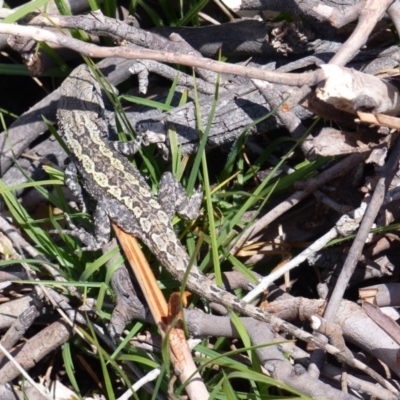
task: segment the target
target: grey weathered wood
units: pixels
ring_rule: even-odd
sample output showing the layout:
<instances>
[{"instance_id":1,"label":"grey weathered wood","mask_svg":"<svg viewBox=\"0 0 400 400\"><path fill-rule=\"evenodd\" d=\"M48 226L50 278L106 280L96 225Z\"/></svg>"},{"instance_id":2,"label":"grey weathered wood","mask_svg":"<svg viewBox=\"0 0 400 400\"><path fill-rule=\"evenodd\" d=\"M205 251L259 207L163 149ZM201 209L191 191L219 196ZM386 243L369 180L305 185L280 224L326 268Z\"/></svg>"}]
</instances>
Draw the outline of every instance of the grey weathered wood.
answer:
<instances>
[{"instance_id":1,"label":"grey weathered wood","mask_svg":"<svg viewBox=\"0 0 400 400\"><path fill-rule=\"evenodd\" d=\"M216 111L213 118L206 148L210 149L224 144L231 143L239 137L243 132L254 133L278 128L282 125L273 115L256 126L250 126L254 121L267 115L272 110L259 91L253 85L242 85L231 91L220 95L217 102ZM160 147L164 154L168 154L168 129L173 127L177 131L178 140L182 146L183 153L191 153L196 150L199 140L198 128L195 104L191 102L159 116L140 120L136 124L137 131L145 143L156 143ZM201 99L199 103L202 126L206 128L213 106L213 97ZM294 110L301 119L311 117L311 113L297 105Z\"/></svg>"}]
</instances>

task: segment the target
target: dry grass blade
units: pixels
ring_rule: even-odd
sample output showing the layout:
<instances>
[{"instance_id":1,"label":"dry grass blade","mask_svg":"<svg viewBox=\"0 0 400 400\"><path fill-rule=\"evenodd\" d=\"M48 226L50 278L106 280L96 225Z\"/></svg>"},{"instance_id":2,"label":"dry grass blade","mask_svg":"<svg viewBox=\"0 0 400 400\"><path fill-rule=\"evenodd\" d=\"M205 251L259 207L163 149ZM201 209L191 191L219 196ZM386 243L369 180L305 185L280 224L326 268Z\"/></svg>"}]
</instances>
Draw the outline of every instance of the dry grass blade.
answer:
<instances>
[{"instance_id":1,"label":"dry grass blade","mask_svg":"<svg viewBox=\"0 0 400 400\"><path fill-rule=\"evenodd\" d=\"M117 226L113 224L114 230L137 279L158 327L164 336L168 328L164 322L170 320L168 313L168 306L151 269L136 239L132 236L125 233ZM206 399L210 396L199 374L195 372L197 368L192 358L190 349L185 339L182 329L173 326L168 333L172 355L171 359L174 366L174 370L179 372L179 378L183 384L190 376L190 382L186 385L186 390L191 400L201 400Z\"/></svg>"}]
</instances>

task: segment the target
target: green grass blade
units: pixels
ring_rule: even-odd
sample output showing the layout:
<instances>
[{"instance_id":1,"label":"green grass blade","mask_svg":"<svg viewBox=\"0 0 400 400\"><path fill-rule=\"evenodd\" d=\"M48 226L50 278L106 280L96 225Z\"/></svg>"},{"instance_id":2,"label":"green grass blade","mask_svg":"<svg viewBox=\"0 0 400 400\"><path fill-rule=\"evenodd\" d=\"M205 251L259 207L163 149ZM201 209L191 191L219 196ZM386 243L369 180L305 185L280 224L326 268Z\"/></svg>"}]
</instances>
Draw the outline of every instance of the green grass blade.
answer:
<instances>
[{"instance_id":1,"label":"green grass blade","mask_svg":"<svg viewBox=\"0 0 400 400\"><path fill-rule=\"evenodd\" d=\"M163 363L161 367L161 370L156 382L155 386L154 391L151 398L152 400L156 400L159 393L162 382L166 375L167 368L166 364Z\"/></svg>"},{"instance_id":2,"label":"green grass blade","mask_svg":"<svg viewBox=\"0 0 400 400\"><path fill-rule=\"evenodd\" d=\"M165 105L171 106L172 101L175 93L178 82L179 73L177 73L172 83L167 97L165 101Z\"/></svg>"},{"instance_id":3,"label":"green grass blade","mask_svg":"<svg viewBox=\"0 0 400 400\"><path fill-rule=\"evenodd\" d=\"M235 391L230 383L229 379L225 376L225 378L223 382L222 388L227 400L239 400L237 396ZM225 375L224 371L223 374Z\"/></svg>"},{"instance_id":4,"label":"green grass blade","mask_svg":"<svg viewBox=\"0 0 400 400\"><path fill-rule=\"evenodd\" d=\"M147 5L145 1L139 0L137 0L137 4L141 6L146 12L149 16L153 22L155 26L163 26L164 24L162 20L158 15L151 7Z\"/></svg>"},{"instance_id":5,"label":"green grass blade","mask_svg":"<svg viewBox=\"0 0 400 400\"><path fill-rule=\"evenodd\" d=\"M118 253L119 251L118 247L116 246L103 255L92 263L88 263L87 267L80 277L79 280L84 282L89 280L91 276L103 266L108 261Z\"/></svg>"},{"instance_id":6,"label":"green grass blade","mask_svg":"<svg viewBox=\"0 0 400 400\"><path fill-rule=\"evenodd\" d=\"M33 1L28 3L22 6L16 11L7 17L2 20L2 23L6 24L10 24L15 22L29 14L33 12L47 4L49 0L35 0Z\"/></svg>"},{"instance_id":7,"label":"green grass blade","mask_svg":"<svg viewBox=\"0 0 400 400\"><path fill-rule=\"evenodd\" d=\"M88 3L91 9L91 11L96 11L100 9L99 5L96 0L88 0Z\"/></svg>"},{"instance_id":8,"label":"green grass blade","mask_svg":"<svg viewBox=\"0 0 400 400\"><path fill-rule=\"evenodd\" d=\"M142 356L130 354L125 354L114 358L117 360L126 361L130 361L135 363L137 364L141 364L150 367L151 369L155 369L160 367L160 365L156 362L148 358L146 358Z\"/></svg>"},{"instance_id":9,"label":"green grass blade","mask_svg":"<svg viewBox=\"0 0 400 400\"><path fill-rule=\"evenodd\" d=\"M263 374L255 373L251 371L243 371L239 372L235 371L237 372L232 372L228 374L227 378L232 379L243 379L254 380L269 386L274 386L288 391L296 395L296 398L291 397L290 399L305 400L310 400L312 399L301 392L290 387L278 381L274 381L274 385L271 385L271 378L270 378ZM289 399L287 396L286 399Z\"/></svg>"},{"instance_id":10,"label":"green grass blade","mask_svg":"<svg viewBox=\"0 0 400 400\"><path fill-rule=\"evenodd\" d=\"M64 363L65 369L71 384L73 387L75 391L79 396L82 399L81 395L78 383L77 383L74 370L74 366L72 358L71 351L70 343L68 342L64 344L62 351L62 355Z\"/></svg>"},{"instance_id":11,"label":"green grass blade","mask_svg":"<svg viewBox=\"0 0 400 400\"><path fill-rule=\"evenodd\" d=\"M206 205L211 243L212 257L216 284L222 287L222 276L219 259L218 248L218 243L213 211L212 199L211 198L210 183L208 173L207 162L205 154L205 148L210 130L211 130L212 122L215 115L218 100L219 90L219 75L217 79L216 90L206 128L202 133L202 129L200 109L196 85L195 86L195 100L196 118L200 135L200 142L196 157L194 161L188 184L189 194L193 190L196 177L201 163L202 164L203 182L203 188L205 192Z\"/></svg>"},{"instance_id":12,"label":"green grass blade","mask_svg":"<svg viewBox=\"0 0 400 400\"><path fill-rule=\"evenodd\" d=\"M99 342L96 334L91 323L88 324L88 325L90 329L92 339L96 347L99 351L98 350L98 355L100 362L102 372L104 381L104 386L107 393L107 398L110 400L115 400L115 394L113 388L112 382L108 371L107 364L105 359L104 350L100 350L101 346Z\"/></svg>"},{"instance_id":13,"label":"green grass blade","mask_svg":"<svg viewBox=\"0 0 400 400\"><path fill-rule=\"evenodd\" d=\"M2 186L0 189L0 195L4 194L6 192L22 189L27 188L35 188L44 185L58 185L60 186L64 184L58 180L48 180L46 181L35 181L23 183L12 186Z\"/></svg>"},{"instance_id":14,"label":"green grass blade","mask_svg":"<svg viewBox=\"0 0 400 400\"><path fill-rule=\"evenodd\" d=\"M54 0L55 3L57 8L61 15L72 15L72 13L68 4L65 0Z\"/></svg>"},{"instance_id":15,"label":"green grass blade","mask_svg":"<svg viewBox=\"0 0 400 400\"><path fill-rule=\"evenodd\" d=\"M249 348L251 347L251 340L245 326L236 313L230 312L230 318L236 329L243 343L243 346ZM257 355L254 350L249 350L247 353L252 365L252 369L257 372L262 373L262 369ZM249 380L253 390L258 396L263 394L266 395L265 387L258 388L256 384L253 380Z\"/></svg>"},{"instance_id":16,"label":"green grass blade","mask_svg":"<svg viewBox=\"0 0 400 400\"><path fill-rule=\"evenodd\" d=\"M146 106L153 108L159 109L163 111L169 111L173 109L174 108L166 103L163 103L152 100L130 95L122 95L118 98L129 102Z\"/></svg>"},{"instance_id":17,"label":"green grass blade","mask_svg":"<svg viewBox=\"0 0 400 400\"><path fill-rule=\"evenodd\" d=\"M192 6L185 16L179 21L178 22L177 26L182 26L186 25L195 18L196 18L198 13L207 5L208 1L209 0L202 0L198 1L193 5Z\"/></svg>"},{"instance_id":18,"label":"green grass blade","mask_svg":"<svg viewBox=\"0 0 400 400\"><path fill-rule=\"evenodd\" d=\"M223 376L223 378L218 381L217 384L213 385L212 390L210 393L210 396L208 400L213 400L217 398L218 397L219 399L219 395L223 384L225 379L225 376Z\"/></svg>"},{"instance_id":19,"label":"green grass blade","mask_svg":"<svg viewBox=\"0 0 400 400\"><path fill-rule=\"evenodd\" d=\"M103 6L105 15L111 18L115 18L117 9L117 4L116 0L104 0Z\"/></svg>"},{"instance_id":20,"label":"green grass blade","mask_svg":"<svg viewBox=\"0 0 400 400\"><path fill-rule=\"evenodd\" d=\"M172 8L170 0L158 0L158 4L159 6L162 10L165 17L167 21L167 25L173 27L171 26L176 26L177 21L178 17L175 15L173 6Z\"/></svg>"},{"instance_id":21,"label":"green grass blade","mask_svg":"<svg viewBox=\"0 0 400 400\"><path fill-rule=\"evenodd\" d=\"M59 77L66 76L70 71L70 69L64 60L59 54L58 52L45 43L41 41L40 46L41 50L45 53L51 58L53 59L58 67L58 69L52 68L52 73L54 73L50 76L56 77L55 76ZM58 74L56 76L55 73L57 70Z\"/></svg>"},{"instance_id":22,"label":"green grass blade","mask_svg":"<svg viewBox=\"0 0 400 400\"><path fill-rule=\"evenodd\" d=\"M144 324L143 322L137 321L130 331L119 344L117 348L115 349L113 354L111 355L111 359L115 359L118 357L124 357L124 354L120 354L124 348L128 345L129 341L143 328Z\"/></svg>"}]
</instances>

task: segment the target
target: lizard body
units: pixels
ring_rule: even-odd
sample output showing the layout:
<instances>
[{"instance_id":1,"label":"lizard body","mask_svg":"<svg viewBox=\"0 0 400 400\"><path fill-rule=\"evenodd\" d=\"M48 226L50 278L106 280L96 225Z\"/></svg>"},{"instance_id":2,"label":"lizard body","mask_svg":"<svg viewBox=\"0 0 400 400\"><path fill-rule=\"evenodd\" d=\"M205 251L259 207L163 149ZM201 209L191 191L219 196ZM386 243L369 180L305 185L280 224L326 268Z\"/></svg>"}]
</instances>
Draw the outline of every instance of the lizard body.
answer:
<instances>
[{"instance_id":1,"label":"lizard body","mask_svg":"<svg viewBox=\"0 0 400 400\"><path fill-rule=\"evenodd\" d=\"M71 152L72 161L82 178L85 189L98 203L95 213L96 227L96 238L86 233L79 236L88 247L85 249L95 249L108 241L110 232L109 218L124 231L137 237L145 244L161 263L177 280L181 281L189 264L189 256L176 236L171 221L171 216L154 197L149 186L139 172L127 159L116 152L107 138L108 128L104 118L104 106L99 85L86 65L82 65L73 71L61 86L61 97L58 108L58 116L59 126L64 140ZM341 353L334 347L326 344L317 338L287 322L243 301L214 284L196 267L192 266L187 282L188 288L200 296L258 320L270 323L299 338L323 348L334 354Z\"/></svg>"}]
</instances>

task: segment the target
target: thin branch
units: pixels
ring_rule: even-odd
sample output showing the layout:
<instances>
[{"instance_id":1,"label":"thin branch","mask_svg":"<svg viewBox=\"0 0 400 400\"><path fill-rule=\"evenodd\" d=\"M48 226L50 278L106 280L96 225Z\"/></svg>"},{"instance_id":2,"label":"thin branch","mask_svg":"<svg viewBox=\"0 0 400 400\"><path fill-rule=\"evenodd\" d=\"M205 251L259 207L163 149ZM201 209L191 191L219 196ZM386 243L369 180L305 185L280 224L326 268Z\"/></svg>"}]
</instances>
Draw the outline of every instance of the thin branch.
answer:
<instances>
[{"instance_id":1,"label":"thin branch","mask_svg":"<svg viewBox=\"0 0 400 400\"><path fill-rule=\"evenodd\" d=\"M386 11L395 0L367 0L365 5L361 12L356 29L352 33L351 35L331 60L330 64L342 66L346 65L349 61L353 59L356 54L367 41L370 34L379 20L382 18Z\"/></svg>"},{"instance_id":2,"label":"thin branch","mask_svg":"<svg viewBox=\"0 0 400 400\"><path fill-rule=\"evenodd\" d=\"M192 67L202 68L219 73L226 73L278 83L286 84L292 86L315 85L321 80L319 71L296 74L281 73L269 71L254 67L249 67L224 63L205 58L200 58L190 55L173 53L169 52L134 48L126 46L112 47L103 47L81 41L61 34L30 26L23 26L0 24L0 33L16 35L31 38L39 42L49 42L78 52L83 55L94 58L98 58L119 57L127 59L146 59L175 64L176 63Z\"/></svg>"}]
</instances>

